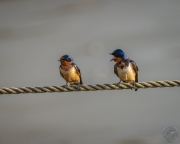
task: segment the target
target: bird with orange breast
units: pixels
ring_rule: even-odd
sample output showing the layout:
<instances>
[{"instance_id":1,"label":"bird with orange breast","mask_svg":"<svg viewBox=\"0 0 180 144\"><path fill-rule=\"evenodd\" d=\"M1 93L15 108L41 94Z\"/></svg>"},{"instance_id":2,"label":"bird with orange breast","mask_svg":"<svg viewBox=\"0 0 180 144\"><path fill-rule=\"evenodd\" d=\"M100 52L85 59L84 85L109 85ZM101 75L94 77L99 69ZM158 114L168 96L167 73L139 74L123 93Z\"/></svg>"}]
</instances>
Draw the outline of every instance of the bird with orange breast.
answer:
<instances>
[{"instance_id":1,"label":"bird with orange breast","mask_svg":"<svg viewBox=\"0 0 180 144\"><path fill-rule=\"evenodd\" d=\"M82 86L83 82L82 81L80 69L78 67L74 62L73 58L69 55L65 54L67 55L63 55L58 61L60 61L59 71L61 76L63 77L66 82L66 86L68 86L68 84L73 85L78 85L78 87L79 89L81 84Z\"/></svg>"},{"instance_id":2,"label":"bird with orange breast","mask_svg":"<svg viewBox=\"0 0 180 144\"><path fill-rule=\"evenodd\" d=\"M125 83L129 83L133 84L133 86L136 92L137 90L137 88L135 88L135 83L138 82L138 67L135 62L127 57L124 51L120 49L116 49L113 53L109 53L114 56L113 57L110 61L113 61L117 63L114 66L114 73L118 76L120 80L118 84L120 84L122 80Z\"/></svg>"}]
</instances>

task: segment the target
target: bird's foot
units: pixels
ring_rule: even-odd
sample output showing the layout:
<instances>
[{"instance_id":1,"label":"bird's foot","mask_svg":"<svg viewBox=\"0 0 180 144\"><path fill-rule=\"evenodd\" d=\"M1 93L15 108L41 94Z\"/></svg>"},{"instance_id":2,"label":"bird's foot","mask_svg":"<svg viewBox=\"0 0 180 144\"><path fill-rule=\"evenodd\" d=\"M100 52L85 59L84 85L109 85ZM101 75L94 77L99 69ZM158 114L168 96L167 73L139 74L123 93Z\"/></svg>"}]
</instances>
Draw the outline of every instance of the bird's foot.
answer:
<instances>
[{"instance_id":1,"label":"bird's foot","mask_svg":"<svg viewBox=\"0 0 180 144\"><path fill-rule=\"evenodd\" d=\"M131 88L132 91L134 89L136 92L138 90L135 85L135 81L132 82L133 88Z\"/></svg>"},{"instance_id":2,"label":"bird's foot","mask_svg":"<svg viewBox=\"0 0 180 144\"><path fill-rule=\"evenodd\" d=\"M80 90L80 85L82 84L78 83L73 83L72 86Z\"/></svg>"},{"instance_id":3,"label":"bird's foot","mask_svg":"<svg viewBox=\"0 0 180 144\"><path fill-rule=\"evenodd\" d=\"M66 85L63 86L66 88L69 86L67 82Z\"/></svg>"},{"instance_id":4,"label":"bird's foot","mask_svg":"<svg viewBox=\"0 0 180 144\"><path fill-rule=\"evenodd\" d=\"M81 90L80 89L80 83L77 84L77 89Z\"/></svg>"},{"instance_id":5,"label":"bird's foot","mask_svg":"<svg viewBox=\"0 0 180 144\"><path fill-rule=\"evenodd\" d=\"M116 84L119 85L121 84L121 80Z\"/></svg>"}]
</instances>

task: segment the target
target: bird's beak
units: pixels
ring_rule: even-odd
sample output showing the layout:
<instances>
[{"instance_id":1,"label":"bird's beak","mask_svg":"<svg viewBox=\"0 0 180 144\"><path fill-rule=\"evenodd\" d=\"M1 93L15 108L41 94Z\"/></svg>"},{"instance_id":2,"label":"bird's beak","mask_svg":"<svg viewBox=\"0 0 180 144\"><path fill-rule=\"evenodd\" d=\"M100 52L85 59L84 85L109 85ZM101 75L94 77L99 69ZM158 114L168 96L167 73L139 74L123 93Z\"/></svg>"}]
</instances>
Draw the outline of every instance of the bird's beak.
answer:
<instances>
[{"instance_id":1,"label":"bird's beak","mask_svg":"<svg viewBox=\"0 0 180 144\"><path fill-rule=\"evenodd\" d=\"M115 60L116 58L113 54L113 57L110 61L110 62Z\"/></svg>"},{"instance_id":2,"label":"bird's beak","mask_svg":"<svg viewBox=\"0 0 180 144\"><path fill-rule=\"evenodd\" d=\"M114 59L113 57L110 61L110 62L114 60Z\"/></svg>"},{"instance_id":3,"label":"bird's beak","mask_svg":"<svg viewBox=\"0 0 180 144\"><path fill-rule=\"evenodd\" d=\"M114 60L114 59L113 57L110 61L110 62ZM108 54L112 55L114 54L110 53Z\"/></svg>"},{"instance_id":4,"label":"bird's beak","mask_svg":"<svg viewBox=\"0 0 180 144\"><path fill-rule=\"evenodd\" d=\"M61 57L58 61L64 60L64 57Z\"/></svg>"}]
</instances>

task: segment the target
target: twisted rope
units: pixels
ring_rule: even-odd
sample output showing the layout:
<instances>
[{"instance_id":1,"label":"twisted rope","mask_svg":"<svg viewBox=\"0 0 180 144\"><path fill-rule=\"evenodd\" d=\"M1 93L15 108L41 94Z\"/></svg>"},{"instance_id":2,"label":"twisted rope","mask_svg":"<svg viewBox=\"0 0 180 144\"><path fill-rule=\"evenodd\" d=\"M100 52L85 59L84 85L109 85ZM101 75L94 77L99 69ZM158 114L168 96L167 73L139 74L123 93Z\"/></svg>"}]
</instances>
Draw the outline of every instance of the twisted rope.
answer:
<instances>
[{"instance_id":1,"label":"twisted rope","mask_svg":"<svg viewBox=\"0 0 180 144\"><path fill-rule=\"evenodd\" d=\"M54 86L36 87L22 87L18 88L14 87L8 88L4 87L0 88L0 94L18 94L35 93L40 93L61 92L86 91L90 91L107 90L115 90L130 89L134 86L128 83L123 83L119 85L117 84L107 84L99 85L101 84L91 85L81 85L79 90L77 86L68 86L70 87L63 86ZM136 83L136 87L139 89L140 88L154 88L161 87L159 88L168 87L180 86L180 80L174 80L172 81L156 81L142 82Z\"/></svg>"}]
</instances>

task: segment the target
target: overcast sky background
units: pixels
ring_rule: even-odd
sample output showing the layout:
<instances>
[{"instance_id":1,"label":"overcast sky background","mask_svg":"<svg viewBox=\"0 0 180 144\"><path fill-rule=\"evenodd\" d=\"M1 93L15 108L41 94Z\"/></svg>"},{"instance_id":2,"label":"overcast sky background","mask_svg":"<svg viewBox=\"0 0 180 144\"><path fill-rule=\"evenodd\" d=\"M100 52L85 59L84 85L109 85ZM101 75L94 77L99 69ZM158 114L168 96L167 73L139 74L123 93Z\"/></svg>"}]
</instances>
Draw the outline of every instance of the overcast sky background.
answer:
<instances>
[{"instance_id":1,"label":"overcast sky background","mask_svg":"<svg viewBox=\"0 0 180 144\"><path fill-rule=\"evenodd\" d=\"M81 70L84 84L95 84L114 83L119 81L113 72L114 62L108 62L113 57L108 54L117 48L121 48L126 52L128 56L136 62L140 70L139 75L139 81L174 80L180 80L180 0L66 0L0 0L0 87L15 87L64 85L65 81L60 77L58 68L59 64L58 59L65 54L70 54ZM180 129L180 90L178 86L174 88L140 89L136 92L130 90L114 91L87 92L60 93L5 95L0 95L0 144L19 144L23 143L32 144L133 144L163 144L162 137L162 128L165 126L176 126Z\"/></svg>"}]
</instances>

